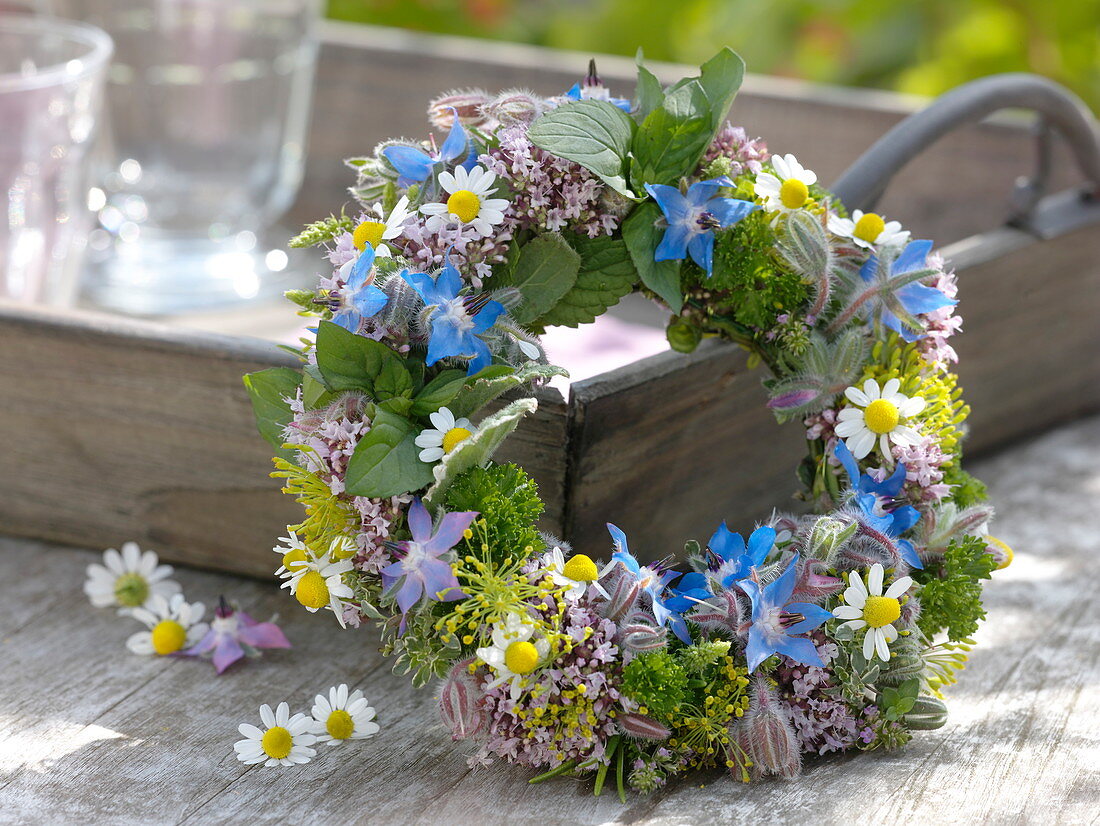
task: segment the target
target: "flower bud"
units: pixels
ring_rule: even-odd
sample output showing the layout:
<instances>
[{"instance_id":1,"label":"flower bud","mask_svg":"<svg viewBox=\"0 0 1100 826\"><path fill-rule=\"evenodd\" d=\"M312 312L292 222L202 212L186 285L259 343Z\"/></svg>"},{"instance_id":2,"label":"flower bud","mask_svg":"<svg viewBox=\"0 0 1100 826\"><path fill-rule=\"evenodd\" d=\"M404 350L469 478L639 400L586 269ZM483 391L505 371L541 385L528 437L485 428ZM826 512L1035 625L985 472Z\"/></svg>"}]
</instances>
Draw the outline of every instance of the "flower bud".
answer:
<instances>
[{"instance_id":1,"label":"flower bud","mask_svg":"<svg viewBox=\"0 0 1100 826\"><path fill-rule=\"evenodd\" d=\"M484 90L472 89L470 90L453 90L437 98L429 105L428 116L432 126L440 130L449 130L453 124L455 113L460 122L463 126L477 126L482 124L486 119L482 108L492 99Z\"/></svg>"},{"instance_id":2,"label":"flower bud","mask_svg":"<svg viewBox=\"0 0 1100 826\"><path fill-rule=\"evenodd\" d=\"M701 330L694 325L675 317L666 328L666 336L671 348L675 351L683 353L692 353L700 343L702 336Z\"/></svg>"},{"instance_id":3,"label":"flower bud","mask_svg":"<svg viewBox=\"0 0 1100 826\"><path fill-rule=\"evenodd\" d=\"M659 741L666 739L672 734L670 729L651 717L637 713L620 713L616 719L619 725L625 734L634 738Z\"/></svg>"},{"instance_id":4,"label":"flower bud","mask_svg":"<svg viewBox=\"0 0 1100 826\"><path fill-rule=\"evenodd\" d=\"M798 776L801 771L801 752L788 716L781 706L774 689L769 686L766 679L758 676L753 678L749 711L738 725L737 739L752 760L756 774L773 774L789 780Z\"/></svg>"},{"instance_id":5,"label":"flower bud","mask_svg":"<svg viewBox=\"0 0 1100 826\"><path fill-rule=\"evenodd\" d=\"M476 735L487 723L486 715L480 706L481 694L475 677L469 672L469 666L475 658L470 657L457 662L453 667L441 687L439 698L439 709L441 718L451 731L454 740L466 739Z\"/></svg>"},{"instance_id":6,"label":"flower bud","mask_svg":"<svg viewBox=\"0 0 1100 826\"><path fill-rule=\"evenodd\" d=\"M542 99L530 91L514 89L502 93L492 100L486 102L483 111L485 116L506 126L522 123L529 123L544 112L546 107Z\"/></svg>"},{"instance_id":7,"label":"flower bud","mask_svg":"<svg viewBox=\"0 0 1100 826\"><path fill-rule=\"evenodd\" d=\"M805 555L825 562L828 567L835 567L836 555L844 545L856 532L859 526L856 521L841 514L819 517L810 531L804 551Z\"/></svg>"},{"instance_id":8,"label":"flower bud","mask_svg":"<svg viewBox=\"0 0 1100 826\"><path fill-rule=\"evenodd\" d=\"M666 633L664 629L643 623L631 623L620 627L620 647L623 651L637 654L661 648L666 645Z\"/></svg>"}]
</instances>

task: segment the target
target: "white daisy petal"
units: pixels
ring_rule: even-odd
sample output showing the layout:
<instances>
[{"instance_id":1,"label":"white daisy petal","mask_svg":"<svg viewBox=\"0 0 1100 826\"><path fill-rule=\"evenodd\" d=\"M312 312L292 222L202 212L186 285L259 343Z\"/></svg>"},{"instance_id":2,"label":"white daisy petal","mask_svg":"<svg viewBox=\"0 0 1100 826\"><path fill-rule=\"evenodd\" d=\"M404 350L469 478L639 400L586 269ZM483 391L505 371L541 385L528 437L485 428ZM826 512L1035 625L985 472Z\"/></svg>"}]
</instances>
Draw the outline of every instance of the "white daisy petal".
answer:
<instances>
[{"instance_id":1,"label":"white daisy petal","mask_svg":"<svg viewBox=\"0 0 1100 826\"><path fill-rule=\"evenodd\" d=\"M876 651L880 660L884 662L888 662L890 658L890 653L884 629L875 629L875 643Z\"/></svg>"},{"instance_id":2,"label":"white daisy petal","mask_svg":"<svg viewBox=\"0 0 1100 826\"><path fill-rule=\"evenodd\" d=\"M871 401L865 393L856 387L849 387L844 391L846 397L855 404L861 407L866 407ZM842 413L847 411L849 409L846 408Z\"/></svg>"},{"instance_id":3,"label":"white daisy petal","mask_svg":"<svg viewBox=\"0 0 1100 826\"><path fill-rule=\"evenodd\" d=\"M884 576L884 567L879 563L875 563L871 567L867 576L867 587L869 595L881 595Z\"/></svg>"},{"instance_id":4,"label":"white daisy petal","mask_svg":"<svg viewBox=\"0 0 1100 826\"><path fill-rule=\"evenodd\" d=\"M894 581L884 595L891 598L899 598L913 585L913 579L908 576L904 576Z\"/></svg>"},{"instance_id":5,"label":"white daisy petal","mask_svg":"<svg viewBox=\"0 0 1100 826\"><path fill-rule=\"evenodd\" d=\"M865 658L870 661L873 657L875 652L875 638L877 631L873 628L869 628L865 635L863 643L862 652Z\"/></svg>"}]
</instances>

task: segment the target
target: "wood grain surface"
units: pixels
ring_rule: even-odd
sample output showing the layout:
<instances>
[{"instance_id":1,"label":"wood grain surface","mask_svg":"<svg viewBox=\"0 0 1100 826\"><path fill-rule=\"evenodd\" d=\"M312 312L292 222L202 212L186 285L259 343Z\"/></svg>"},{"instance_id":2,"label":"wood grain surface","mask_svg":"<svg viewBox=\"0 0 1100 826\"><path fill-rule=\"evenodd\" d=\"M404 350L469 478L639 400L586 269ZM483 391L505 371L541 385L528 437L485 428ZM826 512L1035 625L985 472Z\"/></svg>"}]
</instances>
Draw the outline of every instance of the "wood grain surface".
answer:
<instances>
[{"instance_id":1,"label":"wood grain surface","mask_svg":"<svg viewBox=\"0 0 1100 826\"><path fill-rule=\"evenodd\" d=\"M415 691L387 669L370 631L341 631L326 617L302 612L274 585L195 571L176 572L188 597L212 603L220 592L239 600L257 618L279 611L294 650L275 652L217 678L208 663L137 657L123 645L137 623L91 607L81 592L83 569L93 554L20 540L0 539L0 643L5 665L0 685L0 823L30 826L77 823L110 826L335 823L358 824L645 824L649 826L780 823L1095 824L1100 770L1100 604L1093 593L1100 573L1100 418L1068 426L979 463L999 511L994 531L1016 549L1016 560L986 587L987 616L969 667L949 693L950 721L939 731L921 733L902 751L814 759L800 780L743 785L721 775L697 776L647 798L632 796L624 807L612 793L594 799L589 785L564 779L532 788L528 772L514 768L470 769L464 743L453 744L436 716L433 690ZM363 688L377 710L382 730L372 741L323 749L313 763L289 769L247 768L232 755L237 723L255 719L259 703L286 701L306 712L314 695L341 681Z\"/></svg>"}]
</instances>

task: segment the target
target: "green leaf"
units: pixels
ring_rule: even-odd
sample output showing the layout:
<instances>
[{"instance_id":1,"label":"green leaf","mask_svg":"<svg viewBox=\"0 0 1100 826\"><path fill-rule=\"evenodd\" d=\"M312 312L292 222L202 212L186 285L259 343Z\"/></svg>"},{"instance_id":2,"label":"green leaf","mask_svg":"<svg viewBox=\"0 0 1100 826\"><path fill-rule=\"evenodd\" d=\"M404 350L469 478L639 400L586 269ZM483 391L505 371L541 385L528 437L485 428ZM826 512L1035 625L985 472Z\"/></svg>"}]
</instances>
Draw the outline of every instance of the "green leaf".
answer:
<instances>
[{"instance_id":1,"label":"green leaf","mask_svg":"<svg viewBox=\"0 0 1100 826\"><path fill-rule=\"evenodd\" d=\"M632 145L631 184L640 191L645 183L674 184L683 176L692 172L712 138L711 115L708 99L699 82L692 81L666 96L663 103L646 117L636 134Z\"/></svg>"},{"instance_id":2,"label":"green leaf","mask_svg":"<svg viewBox=\"0 0 1100 826\"><path fill-rule=\"evenodd\" d=\"M560 106L536 119L528 130L528 137L534 145L554 155L576 162L598 176L609 186L629 198L636 197L628 188L625 176L625 162L631 146L636 125L632 118L616 106L606 101L594 100L582 100Z\"/></svg>"},{"instance_id":3,"label":"green leaf","mask_svg":"<svg viewBox=\"0 0 1100 826\"><path fill-rule=\"evenodd\" d=\"M632 290L638 278L637 271L624 241L607 236L598 236L592 239L579 234L570 240L571 246L580 254L581 264L573 288L549 311L535 321L532 326L542 327L556 325L575 327L593 321Z\"/></svg>"},{"instance_id":4,"label":"green leaf","mask_svg":"<svg viewBox=\"0 0 1100 826\"><path fill-rule=\"evenodd\" d=\"M448 404L462 389L466 382L466 373L460 370L450 369L441 372L425 385L413 400L411 411L414 416L425 416Z\"/></svg>"},{"instance_id":5,"label":"green leaf","mask_svg":"<svg viewBox=\"0 0 1100 826\"><path fill-rule=\"evenodd\" d=\"M520 291L524 302L510 312L518 323L527 325L534 319L550 310L574 285L581 262L581 258L559 233L547 233L537 236L522 246L514 269L512 286Z\"/></svg>"},{"instance_id":6,"label":"green leaf","mask_svg":"<svg viewBox=\"0 0 1100 826\"><path fill-rule=\"evenodd\" d=\"M522 418L537 409L537 401L533 398L522 398L511 403L501 410L483 420L472 435L461 442L434 466L434 483L425 495L424 502L430 509L443 502L443 495L458 476L473 467L485 464L508 435L515 430Z\"/></svg>"},{"instance_id":7,"label":"green leaf","mask_svg":"<svg viewBox=\"0 0 1100 826\"><path fill-rule=\"evenodd\" d=\"M702 65L699 82L708 99L711 114L712 132L716 132L726 118L730 107L743 81L745 64L742 58L726 46L712 58Z\"/></svg>"},{"instance_id":8,"label":"green leaf","mask_svg":"<svg viewBox=\"0 0 1100 826\"><path fill-rule=\"evenodd\" d=\"M302 379L300 372L290 367L279 367L251 373L244 376L243 381L251 399L257 428L261 436L282 453L282 446L285 442L283 431L293 417L289 404L283 399L295 396Z\"/></svg>"},{"instance_id":9,"label":"green leaf","mask_svg":"<svg viewBox=\"0 0 1100 826\"><path fill-rule=\"evenodd\" d=\"M528 362L516 370L508 365L490 365L468 379L460 392L448 406L451 411L456 417L470 417L498 396L510 389L527 383L535 379L548 379L552 377L568 375L566 371L558 366Z\"/></svg>"},{"instance_id":10,"label":"green leaf","mask_svg":"<svg viewBox=\"0 0 1100 826\"><path fill-rule=\"evenodd\" d=\"M418 490L433 482L432 466L419 460L419 448L413 443L418 433L416 426L408 419L380 407L376 410L370 431L360 439L348 464L345 479L346 491L349 495L385 498Z\"/></svg>"},{"instance_id":11,"label":"green leaf","mask_svg":"<svg viewBox=\"0 0 1100 826\"><path fill-rule=\"evenodd\" d=\"M362 390L376 400L411 394L412 379L400 356L384 344L355 334L331 322L323 321L319 325L316 343L317 363L324 380L333 391Z\"/></svg>"},{"instance_id":12,"label":"green leaf","mask_svg":"<svg viewBox=\"0 0 1100 826\"><path fill-rule=\"evenodd\" d=\"M334 395L325 384L315 364L306 364L303 369L302 385L303 393L303 402L306 409L312 410L325 406L331 402Z\"/></svg>"},{"instance_id":13,"label":"green leaf","mask_svg":"<svg viewBox=\"0 0 1100 826\"><path fill-rule=\"evenodd\" d=\"M680 279L680 260L655 262L654 254L665 232L654 223L662 213L656 203L648 200L635 208L623 224L623 237L642 282L646 287L658 295L668 306L672 313L678 314L683 307L683 297Z\"/></svg>"},{"instance_id":14,"label":"green leaf","mask_svg":"<svg viewBox=\"0 0 1100 826\"><path fill-rule=\"evenodd\" d=\"M661 82L643 64L643 49L639 48L636 55L636 62L638 71L634 110L637 117L644 120L647 115L662 104L664 97L664 91Z\"/></svg>"}]
</instances>

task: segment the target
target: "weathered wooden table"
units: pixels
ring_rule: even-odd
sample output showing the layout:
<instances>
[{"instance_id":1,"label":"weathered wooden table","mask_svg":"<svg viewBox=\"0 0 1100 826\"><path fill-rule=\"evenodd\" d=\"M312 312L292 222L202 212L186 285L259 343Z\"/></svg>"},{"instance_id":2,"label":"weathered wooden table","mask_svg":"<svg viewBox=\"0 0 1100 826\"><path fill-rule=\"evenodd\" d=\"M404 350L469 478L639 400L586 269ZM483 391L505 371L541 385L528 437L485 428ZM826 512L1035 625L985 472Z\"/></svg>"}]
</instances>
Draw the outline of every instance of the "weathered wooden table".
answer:
<instances>
[{"instance_id":1,"label":"weathered wooden table","mask_svg":"<svg viewBox=\"0 0 1100 826\"><path fill-rule=\"evenodd\" d=\"M987 587L988 617L970 667L950 693L950 722L899 752L815 759L801 781L741 785L722 775L706 776L621 805L613 793L594 799L589 784L560 780L532 788L526 772L515 768L469 769L463 744L453 744L436 716L432 691L415 691L378 656L371 632L340 632L328 618L294 610L273 584L187 570L177 572L188 597L212 603L220 592L239 600L258 618L285 610L284 628L296 647L234 669L218 679L208 664L131 656L123 644L137 623L91 607L80 590L90 553L13 539L0 541L0 824L89 824L508 823L811 823L1093 823L1100 817L1100 598L1100 417L1063 427L978 465L1001 512L995 531L1016 548L1016 560ZM237 723L254 718L259 703L285 700L306 711L315 693L342 681L362 687L377 709L383 731L369 742L321 749L318 760L290 769L245 768L232 754Z\"/></svg>"}]
</instances>

